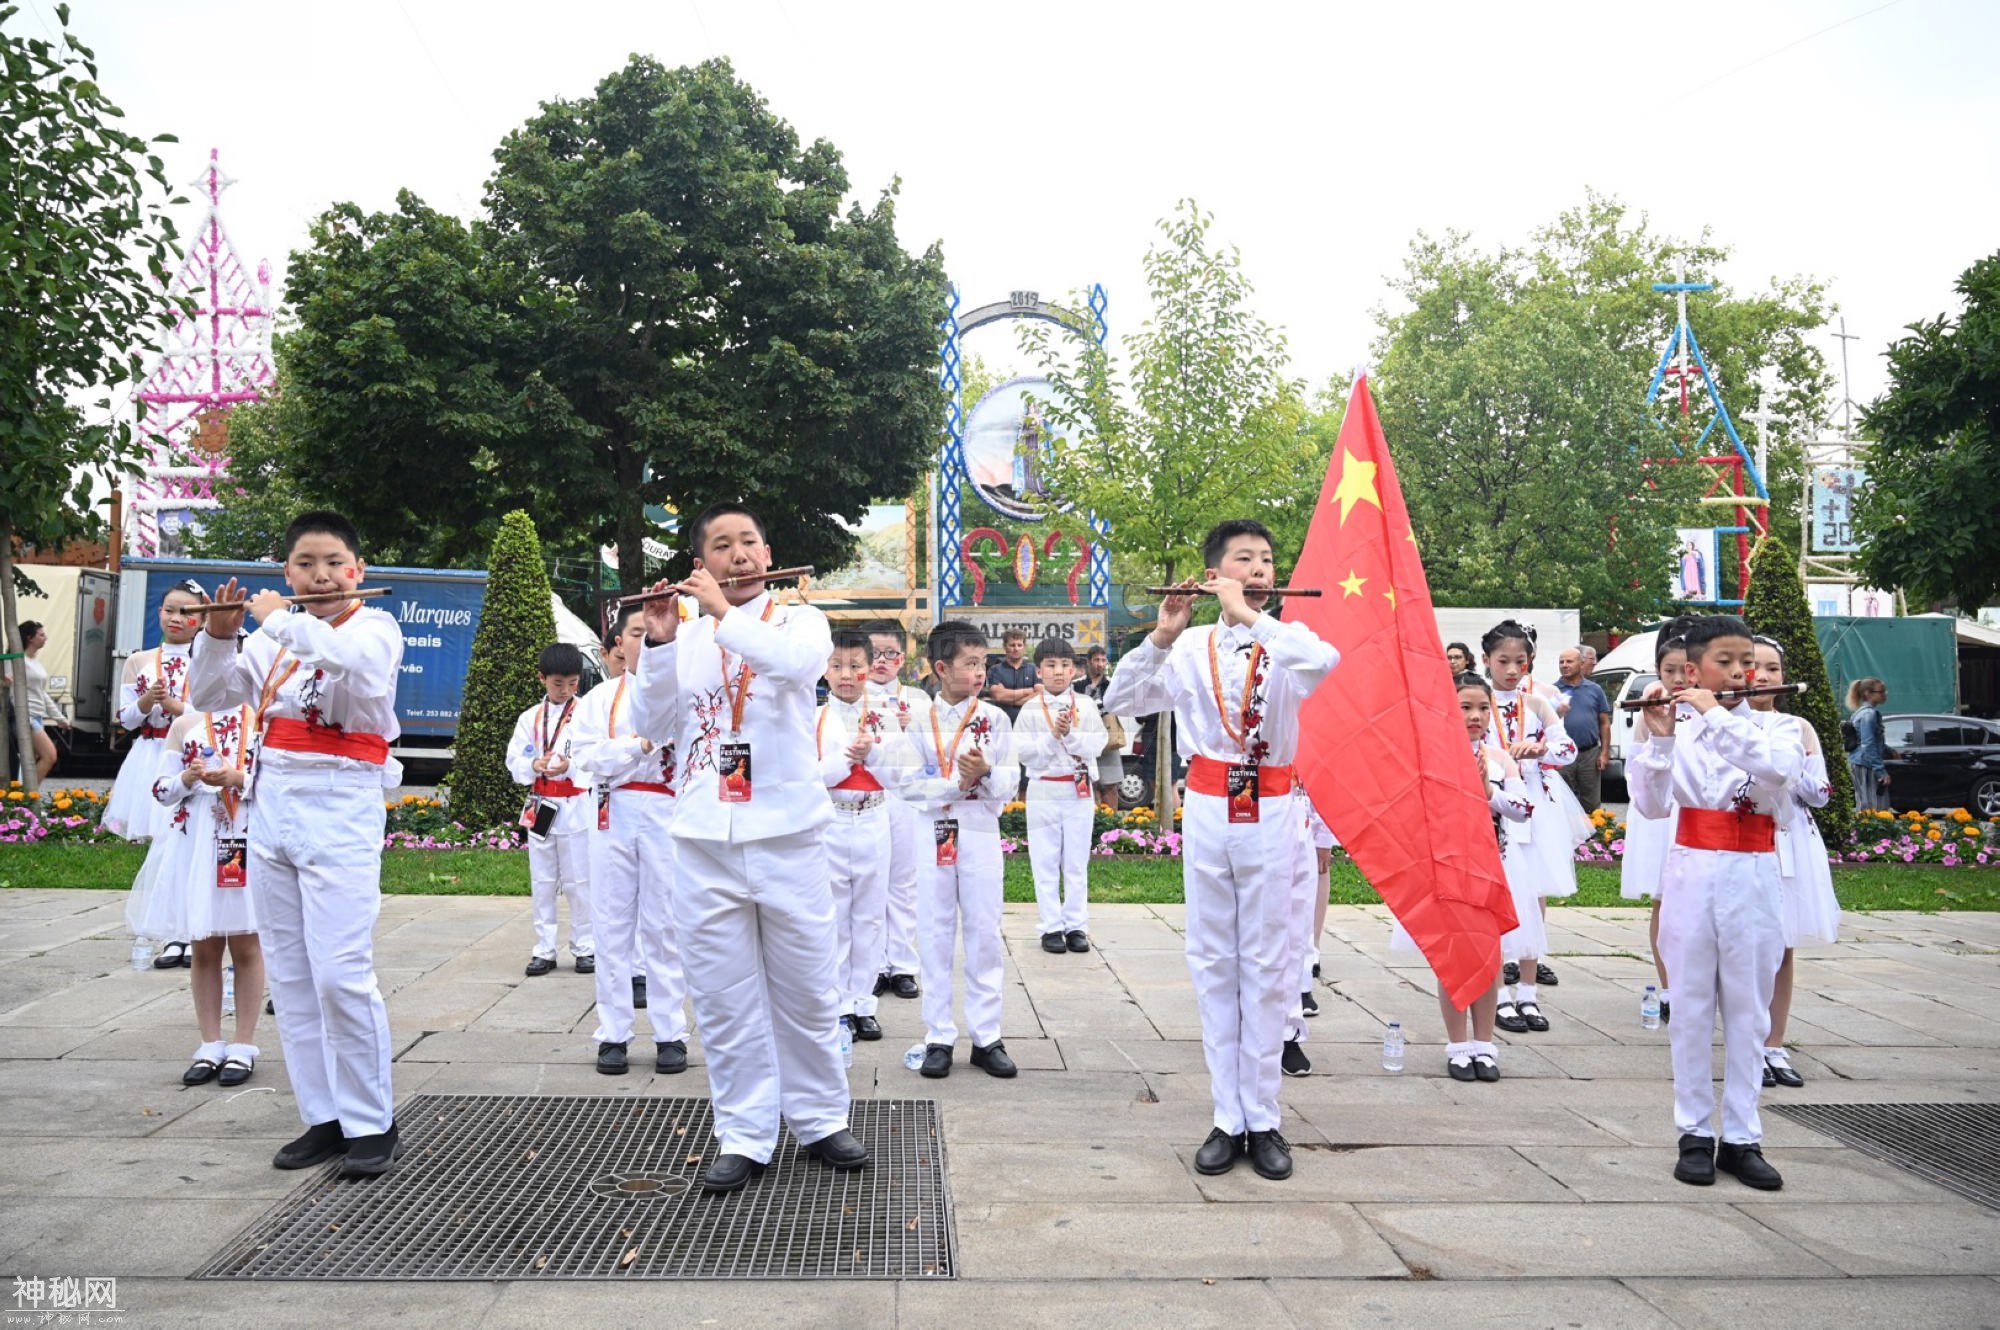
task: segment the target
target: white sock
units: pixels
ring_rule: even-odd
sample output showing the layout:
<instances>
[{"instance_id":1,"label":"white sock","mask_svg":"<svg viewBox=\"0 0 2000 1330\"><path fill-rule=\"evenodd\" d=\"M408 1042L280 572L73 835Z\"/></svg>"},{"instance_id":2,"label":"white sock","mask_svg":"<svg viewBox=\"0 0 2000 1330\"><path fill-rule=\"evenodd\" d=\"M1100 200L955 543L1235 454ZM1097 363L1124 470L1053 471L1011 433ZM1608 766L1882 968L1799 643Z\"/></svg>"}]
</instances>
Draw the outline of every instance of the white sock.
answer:
<instances>
[{"instance_id":1,"label":"white sock","mask_svg":"<svg viewBox=\"0 0 2000 1330\"><path fill-rule=\"evenodd\" d=\"M1448 1061L1456 1061L1463 1058L1469 1061L1477 1048L1476 1044L1470 1041L1447 1043L1446 1050Z\"/></svg>"},{"instance_id":2,"label":"white sock","mask_svg":"<svg viewBox=\"0 0 2000 1330\"><path fill-rule=\"evenodd\" d=\"M1767 1062L1788 1062L1788 1052L1783 1046L1774 1048L1768 1047L1764 1050L1764 1056Z\"/></svg>"},{"instance_id":3,"label":"white sock","mask_svg":"<svg viewBox=\"0 0 2000 1330\"><path fill-rule=\"evenodd\" d=\"M1535 984L1525 982L1517 985L1515 991L1517 1004L1536 1003L1536 993L1537 989Z\"/></svg>"},{"instance_id":4,"label":"white sock","mask_svg":"<svg viewBox=\"0 0 2000 1330\"><path fill-rule=\"evenodd\" d=\"M1490 1041L1474 1041L1471 1046L1475 1056L1485 1056L1492 1059L1497 1063L1497 1045Z\"/></svg>"},{"instance_id":5,"label":"white sock","mask_svg":"<svg viewBox=\"0 0 2000 1330\"><path fill-rule=\"evenodd\" d=\"M1669 1002L1671 998L1670 992L1667 988L1663 987L1658 990L1658 999L1663 1003Z\"/></svg>"}]
</instances>

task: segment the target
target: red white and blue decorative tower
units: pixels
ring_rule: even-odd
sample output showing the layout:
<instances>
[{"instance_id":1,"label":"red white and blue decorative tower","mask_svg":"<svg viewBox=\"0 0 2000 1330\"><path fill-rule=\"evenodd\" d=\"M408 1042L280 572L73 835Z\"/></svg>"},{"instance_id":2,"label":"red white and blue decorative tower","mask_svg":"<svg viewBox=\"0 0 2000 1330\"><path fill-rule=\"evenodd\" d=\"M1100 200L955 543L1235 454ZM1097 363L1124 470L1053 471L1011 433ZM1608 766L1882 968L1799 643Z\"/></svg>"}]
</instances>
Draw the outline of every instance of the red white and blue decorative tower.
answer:
<instances>
[{"instance_id":1,"label":"red white and blue decorative tower","mask_svg":"<svg viewBox=\"0 0 2000 1330\"><path fill-rule=\"evenodd\" d=\"M220 214L220 195L235 181L221 173L214 149L207 167L194 184L206 197L206 211L168 291L188 306L171 327L137 396L144 407L145 459L131 499L126 529L127 553L143 556L179 554L187 527L199 525L201 513L218 507L216 489L229 472L227 413L238 404L260 400L274 379L271 351L270 267L261 261L253 278L230 238Z\"/></svg>"}]
</instances>

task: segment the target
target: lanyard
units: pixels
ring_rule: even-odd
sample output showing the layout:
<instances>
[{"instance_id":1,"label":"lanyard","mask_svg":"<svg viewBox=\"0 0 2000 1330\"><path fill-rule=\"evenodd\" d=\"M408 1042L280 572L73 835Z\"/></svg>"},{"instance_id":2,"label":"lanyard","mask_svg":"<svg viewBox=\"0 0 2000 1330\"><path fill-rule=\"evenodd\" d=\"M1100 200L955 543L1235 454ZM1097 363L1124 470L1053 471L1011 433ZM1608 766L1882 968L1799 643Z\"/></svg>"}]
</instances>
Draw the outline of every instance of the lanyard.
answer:
<instances>
[{"instance_id":1,"label":"lanyard","mask_svg":"<svg viewBox=\"0 0 2000 1330\"><path fill-rule=\"evenodd\" d=\"M734 686L729 682L730 654L726 648L718 646L721 658L721 667L725 690L729 698L731 718L731 735L741 734L743 714L749 693L749 685L755 674L747 660L739 668ZM775 600L768 600L759 621L768 623L775 607Z\"/></svg>"},{"instance_id":2,"label":"lanyard","mask_svg":"<svg viewBox=\"0 0 2000 1330\"><path fill-rule=\"evenodd\" d=\"M1046 721L1049 726L1051 735L1056 738L1058 749L1067 756L1075 757L1069 747L1067 735L1055 736L1055 719L1049 709L1046 694L1038 694L1037 699ZM1073 725L1076 712L1073 698L1069 713Z\"/></svg>"},{"instance_id":3,"label":"lanyard","mask_svg":"<svg viewBox=\"0 0 2000 1330\"><path fill-rule=\"evenodd\" d=\"M929 712L929 722L933 733L934 747L939 756L941 773L948 778L952 776L957 752L964 733L979 709L975 699L968 701L967 709L954 734L949 751L945 749L940 728L937 719L937 707Z\"/></svg>"},{"instance_id":4,"label":"lanyard","mask_svg":"<svg viewBox=\"0 0 2000 1330\"><path fill-rule=\"evenodd\" d=\"M568 723L575 705L575 698L565 703L552 736L547 729L548 703L544 701L538 719L538 728L540 741L539 752L546 756Z\"/></svg>"},{"instance_id":5,"label":"lanyard","mask_svg":"<svg viewBox=\"0 0 2000 1330\"><path fill-rule=\"evenodd\" d=\"M244 769L247 751L252 737L249 731L251 721L248 706L239 709L238 723L239 727L233 765L236 772L241 773ZM236 815L240 799L235 790L226 786L220 792L221 800L232 822ZM220 749L214 725L214 713L205 713L203 718L209 747L219 753Z\"/></svg>"},{"instance_id":6,"label":"lanyard","mask_svg":"<svg viewBox=\"0 0 2000 1330\"><path fill-rule=\"evenodd\" d=\"M619 707L631 672L629 670L620 675L610 706L607 721L607 739L617 738L616 725Z\"/></svg>"},{"instance_id":7,"label":"lanyard","mask_svg":"<svg viewBox=\"0 0 2000 1330\"><path fill-rule=\"evenodd\" d=\"M281 648L266 675L254 720L256 729L261 733L266 713L282 687L298 669L300 662L294 657L280 675L279 667L290 653L288 648Z\"/></svg>"},{"instance_id":8,"label":"lanyard","mask_svg":"<svg viewBox=\"0 0 2000 1330\"><path fill-rule=\"evenodd\" d=\"M1224 706L1222 682L1219 669L1218 630L1210 634L1208 642L1208 654L1213 695L1219 719L1225 734L1247 753L1254 697L1254 688L1264 652L1261 642L1255 646L1250 656L1236 725L1232 727L1231 720Z\"/></svg>"}]
</instances>

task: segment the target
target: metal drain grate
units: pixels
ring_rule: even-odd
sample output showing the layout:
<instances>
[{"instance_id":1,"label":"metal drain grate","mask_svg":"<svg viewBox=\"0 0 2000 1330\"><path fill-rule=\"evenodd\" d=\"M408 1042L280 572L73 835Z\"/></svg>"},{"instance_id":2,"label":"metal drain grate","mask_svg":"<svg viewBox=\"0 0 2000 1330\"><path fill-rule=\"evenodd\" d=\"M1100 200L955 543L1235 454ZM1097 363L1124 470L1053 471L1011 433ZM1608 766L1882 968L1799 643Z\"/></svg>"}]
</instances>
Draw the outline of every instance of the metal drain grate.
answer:
<instances>
[{"instance_id":1,"label":"metal drain grate","mask_svg":"<svg viewBox=\"0 0 2000 1330\"><path fill-rule=\"evenodd\" d=\"M866 1170L839 1174L810 1159L784 1131L768 1171L741 1192L718 1197L701 1192L698 1177L716 1152L708 1099L419 1095L397 1113L405 1153L394 1171L381 1179L341 1180L330 1163L232 1242L193 1276L202 1279L483 1280L488 1279L951 1278L957 1275L955 1239L937 1105L928 1100L863 1100L852 1105L851 1128L872 1155Z\"/></svg>"},{"instance_id":2,"label":"metal drain grate","mask_svg":"<svg viewBox=\"0 0 2000 1330\"><path fill-rule=\"evenodd\" d=\"M2000 1210L2000 1103L1771 1104L1766 1100L1765 1109L1831 1137L1874 1158L1887 1162L1983 1205Z\"/></svg>"}]
</instances>

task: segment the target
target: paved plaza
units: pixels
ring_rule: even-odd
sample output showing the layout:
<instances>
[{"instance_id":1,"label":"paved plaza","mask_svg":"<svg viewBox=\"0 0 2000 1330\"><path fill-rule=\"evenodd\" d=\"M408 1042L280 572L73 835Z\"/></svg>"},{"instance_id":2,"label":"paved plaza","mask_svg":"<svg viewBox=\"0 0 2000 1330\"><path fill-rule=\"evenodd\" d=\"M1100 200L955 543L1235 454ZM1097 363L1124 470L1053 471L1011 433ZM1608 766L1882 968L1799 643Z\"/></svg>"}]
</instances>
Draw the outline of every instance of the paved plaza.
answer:
<instances>
[{"instance_id":1,"label":"paved plaza","mask_svg":"<svg viewBox=\"0 0 2000 1330\"><path fill-rule=\"evenodd\" d=\"M1638 992L1651 979L1643 911L1556 909L1550 921L1560 986L1542 993L1554 1030L1507 1039L1498 1086L1447 1079L1429 969L1388 949L1384 910L1337 906L1329 914L1310 1075L1282 1087L1297 1172L1288 1183L1194 1174L1190 1159L1209 1128L1210 1106L1176 906L1099 906L1088 956L1042 953L1032 906L1008 906L1004 1036L1023 1073L1002 1083L960 1063L946 1082L921 1081L900 1059L921 1034L916 1003L884 998L885 1041L856 1047L855 1097L934 1098L941 1104L962 1277L928 1282L231 1283L184 1278L303 1179L271 1169L270 1152L299 1129L271 1022L255 1079L238 1091L178 1084L195 1042L185 971L133 973L120 892L0 891L0 1310L15 1277L113 1276L126 1325L580 1325L1143 1325L1255 1327L1421 1325L2000 1325L2000 1214L1769 1113L1766 1151L1787 1185L1767 1195L1723 1177L1709 1190L1675 1183L1666 1033L1640 1028ZM634 1073L616 1080L594 1072L590 979L569 972L524 979L531 932L526 898L388 897L376 949L395 1037L397 1094L705 1095L699 1039L687 1075L652 1075L649 1040L634 1042ZM1806 1089L1766 1091L1771 1102L2000 1102L2000 914L1850 915L1842 944L1801 954L1792 1037ZM1412 1036L1405 1072L1382 1070L1382 1031L1394 1019Z\"/></svg>"}]
</instances>

